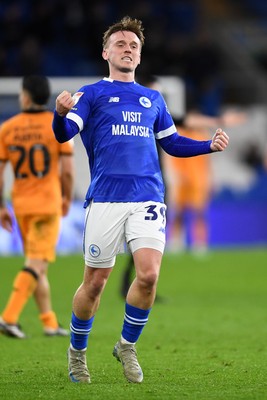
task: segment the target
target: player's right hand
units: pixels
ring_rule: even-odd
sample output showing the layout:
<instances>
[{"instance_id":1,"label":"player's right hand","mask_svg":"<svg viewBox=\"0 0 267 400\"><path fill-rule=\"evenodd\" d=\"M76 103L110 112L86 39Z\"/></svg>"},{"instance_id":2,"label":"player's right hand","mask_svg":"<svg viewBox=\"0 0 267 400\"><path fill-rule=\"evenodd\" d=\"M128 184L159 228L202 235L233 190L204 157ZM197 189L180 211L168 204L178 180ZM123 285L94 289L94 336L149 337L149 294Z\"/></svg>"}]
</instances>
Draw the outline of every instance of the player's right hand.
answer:
<instances>
[{"instance_id":1,"label":"player's right hand","mask_svg":"<svg viewBox=\"0 0 267 400\"><path fill-rule=\"evenodd\" d=\"M63 117L67 115L67 113L71 110L75 103L72 97L71 93L70 93L67 91L63 91L56 99L56 110L59 115Z\"/></svg>"},{"instance_id":2,"label":"player's right hand","mask_svg":"<svg viewBox=\"0 0 267 400\"><path fill-rule=\"evenodd\" d=\"M10 213L7 208L3 207L4 208L0 208L0 223L3 228L9 232L12 233L13 230L12 217Z\"/></svg>"},{"instance_id":3,"label":"player's right hand","mask_svg":"<svg viewBox=\"0 0 267 400\"><path fill-rule=\"evenodd\" d=\"M64 195L62 198L62 215L63 217L67 215L69 211L71 205L71 201L67 198Z\"/></svg>"}]
</instances>

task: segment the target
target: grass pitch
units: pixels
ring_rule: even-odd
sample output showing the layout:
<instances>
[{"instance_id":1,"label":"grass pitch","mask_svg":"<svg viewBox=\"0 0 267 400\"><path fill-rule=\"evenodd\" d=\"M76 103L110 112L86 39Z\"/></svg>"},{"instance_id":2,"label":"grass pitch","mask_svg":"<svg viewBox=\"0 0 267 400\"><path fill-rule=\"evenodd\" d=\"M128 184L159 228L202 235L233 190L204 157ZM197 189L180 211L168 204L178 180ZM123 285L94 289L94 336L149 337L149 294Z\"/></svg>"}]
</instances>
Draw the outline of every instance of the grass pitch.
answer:
<instances>
[{"instance_id":1,"label":"grass pitch","mask_svg":"<svg viewBox=\"0 0 267 400\"><path fill-rule=\"evenodd\" d=\"M17 340L0 335L0 399L25 400L49 399L54 400L112 399L165 400L179 399L198 400L263 400L267 399L267 311L266 307L267 299L266 287L267 277L267 249L235 251L214 251L203 257L195 257L191 254L165 255L158 288L158 293L162 301L155 304L137 347L139 360L144 372L144 381L140 385L127 383L122 373L122 367L112 356L112 349L120 334L124 311L124 303L119 294L120 277L126 261L125 256L119 256L116 265L105 290L89 341L88 360L92 381L91 385L75 384L68 381L66 352L69 342L69 338L47 338L43 336L37 310L32 299L27 305L20 320L24 330L30 337L25 340ZM83 261L81 255L58 257L56 263L50 266L49 274L54 307L62 324L67 327L70 321L72 297L82 278L83 272ZM23 264L22 257L1 257L0 312L4 307L16 272Z\"/></svg>"}]
</instances>

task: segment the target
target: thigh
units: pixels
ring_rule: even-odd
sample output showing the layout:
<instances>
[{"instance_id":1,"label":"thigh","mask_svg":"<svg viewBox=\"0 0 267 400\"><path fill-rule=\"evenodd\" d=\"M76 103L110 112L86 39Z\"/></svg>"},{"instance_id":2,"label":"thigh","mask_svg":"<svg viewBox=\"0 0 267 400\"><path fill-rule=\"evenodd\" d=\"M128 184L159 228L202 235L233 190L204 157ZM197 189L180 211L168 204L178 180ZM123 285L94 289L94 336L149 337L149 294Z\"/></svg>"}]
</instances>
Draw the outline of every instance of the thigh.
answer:
<instances>
[{"instance_id":1,"label":"thigh","mask_svg":"<svg viewBox=\"0 0 267 400\"><path fill-rule=\"evenodd\" d=\"M160 270L162 258L162 253L158 250L156 250L152 248L140 248L133 253L134 263L136 271L136 275L141 278L142 277L148 274L150 274L154 275L158 278Z\"/></svg>"},{"instance_id":2,"label":"thigh","mask_svg":"<svg viewBox=\"0 0 267 400\"><path fill-rule=\"evenodd\" d=\"M129 203L96 203L92 202L88 207L86 211L84 233L83 248L86 265L99 268L105 268L114 267L116 256L120 251L125 237L124 233L125 222L128 217L130 208Z\"/></svg>"},{"instance_id":3,"label":"thigh","mask_svg":"<svg viewBox=\"0 0 267 400\"><path fill-rule=\"evenodd\" d=\"M22 216L17 218L21 233L24 248L25 256L29 259L38 259L45 260L51 262L55 260L55 251L59 233L60 225L60 216L56 214L51 215L46 215Z\"/></svg>"}]
</instances>

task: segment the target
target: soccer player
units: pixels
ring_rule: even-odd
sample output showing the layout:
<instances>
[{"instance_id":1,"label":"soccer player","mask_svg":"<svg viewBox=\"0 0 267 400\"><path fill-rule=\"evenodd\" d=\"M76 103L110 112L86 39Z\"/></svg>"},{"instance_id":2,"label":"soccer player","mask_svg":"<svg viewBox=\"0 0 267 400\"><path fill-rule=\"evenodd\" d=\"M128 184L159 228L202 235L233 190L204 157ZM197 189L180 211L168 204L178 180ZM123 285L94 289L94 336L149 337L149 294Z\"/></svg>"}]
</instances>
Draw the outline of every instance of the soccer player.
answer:
<instances>
[{"instance_id":1,"label":"soccer player","mask_svg":"<svg viewBox=\"0 0 267 400\"><path fill-rule=\"evenodd\" d=\"M121 296L125 299L127 295L130 285L131 285L134 273L134 262L133 255L130 253L129 257L128 257L124 271L122 273L120 288L120 292ZM140 77L137 79L138 83L149 88L159 91L161 91L161 86L157 77L153 75L146 75ZM159 160L161 169L162 171L162 156L163 152L161 147L156 143L158 152ZM157 294L154 301L157 301L161 298ZM166 188L165 190L165 197L166 195Z\"/></svg>"},{"instance_id":2,"label":"soccer player","mask_svg":"<svg viewBox=\"0 0 267 400\"><path fill-rule=\"evenodd\" d=\"M59 142L66 142L79 133L88 154L91 179L84 205L86 210L83 247L85 264L83 281L74 295L71 325L71 342L68 350L69 378L74 382L91 382L86 359L88 339L104 288L115 264L116 256L124 239L134 257L136 275L126 297L125 313L121 335L113 350L113 356L122 363L124 374L129 382L140 383L143 379L143 373L138 361L135 345L148 319L156 294L156 289L165 242L165 219L164 188L156 146L156 140L165 151L174 156L190 157L224 150L228 144L228 136L219 128L210 141L195 141L179 135L161 93L135 83L135 71L141 60L141 53L144 37L142 22L127 16L110 26L104 34L102 55L109 65L109 77L93 84L84 86L72 97L68 91L64 91L57 97L53 126L55 135Z\"/></svg>"},{"instance_id":3,"label":"soccer player","mask_svg":"<svg viewBox=\"0 0 267 400\"><path fill-rule=\"evenodd\" d=\"M203 254L208 250L209 240L209 222L207 213L209 204L211 198L213 181L211 165L211 158L203 156L192 158L194 159L171 157L164 153L163 162L166 177L168 190L167 194L168 214L168 232L169 236L167 244L169 250L176 252L185 248L197 254ZM227 127L243 124L247 119L246 113L231 110L227 110L216 117L202 114L193 109L185 115L182 119L176 121L176 127L180 134L195 140L207 140L209 136L209 132L220 123L224 126Z\"/></svg>"},{"instance_id":4,"label":"soccer player","mask_svg":"<svg viewBox=\"0 0 267 400\"><path fill-rule=\"evenodd\" d=\"M208 239L209 229L207 215L207 209L210 198L212 186L211 181L211 171L210 158L204 156L189 158L168 157L167 153L164 159L164 166L167 178L168 194L167 201L169 214L168 215L168 229L169 235L168 246L169 250L176 252L182 249L187 248L197 253L202 253L208 250ZM198 140L207 140L209 131L199 125L198 130L191 128L178 126L179 133L187 137ZM188 229L188 240L185 240L184 235L187 231L185 221L188 212L191 216ZM181 243L183 238L186 243Z\"/></svg>"},{"instance_id":5,"label":"soccer player","mask_svg":"<svg viewBox=\"0 0 267 400\"><path fill-rule=\"evenodd\" d=\"M38 308L45 336L66 336L70 333L60 326L56 315L52 308L49 282L47 277L48 263L55 260L55 250L59 233L61 215L65 216L68 212L71 204L73 180L73 147L71 143L59 144L55 139L52 128L53 112L47 110L46 105L50 96L50 88L48 78L40 76L25 76L22 81L22 87L19 98L20 105L22 112L3 123L0 129L0 223L7 231L12 232L13 226L13 220L11 212L4 204L3 196L4 176L5 165L10 161L14 174L12 197L13 207L20 231L22 239L25 258L25 265L15 278L12 291L0 318L0 332L15 338L24 339L26 335L18 323L19 318L29 298L33 295Z\"/></svg>"}]
</instances>

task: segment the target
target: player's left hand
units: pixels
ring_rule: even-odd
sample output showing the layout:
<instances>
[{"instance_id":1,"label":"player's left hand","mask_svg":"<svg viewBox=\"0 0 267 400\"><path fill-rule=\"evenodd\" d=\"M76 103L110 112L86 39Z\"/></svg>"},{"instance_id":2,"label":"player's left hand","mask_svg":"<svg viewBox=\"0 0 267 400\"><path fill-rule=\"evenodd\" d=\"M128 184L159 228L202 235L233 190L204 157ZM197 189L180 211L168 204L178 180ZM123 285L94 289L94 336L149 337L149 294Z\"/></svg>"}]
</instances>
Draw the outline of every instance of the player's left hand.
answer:
<instances>
[{"instance_id":1,"label":"player's left hand","mask_svg":"<svg viewBox=\"0 0 267 400\"><path fill-rule=\"evenodd\" d=\"M222 151L227 147L229 142L229 138L227 134L220 128L218 128L212 138L212 142L210 147L213 152Z\"/></svg>"}]
</instances>

